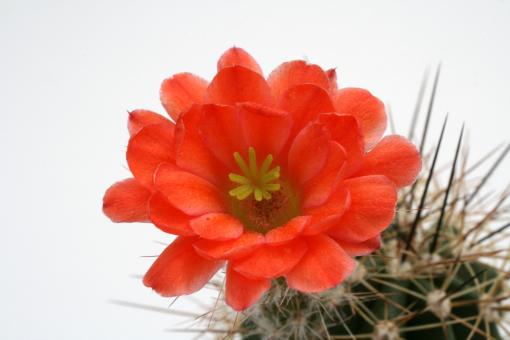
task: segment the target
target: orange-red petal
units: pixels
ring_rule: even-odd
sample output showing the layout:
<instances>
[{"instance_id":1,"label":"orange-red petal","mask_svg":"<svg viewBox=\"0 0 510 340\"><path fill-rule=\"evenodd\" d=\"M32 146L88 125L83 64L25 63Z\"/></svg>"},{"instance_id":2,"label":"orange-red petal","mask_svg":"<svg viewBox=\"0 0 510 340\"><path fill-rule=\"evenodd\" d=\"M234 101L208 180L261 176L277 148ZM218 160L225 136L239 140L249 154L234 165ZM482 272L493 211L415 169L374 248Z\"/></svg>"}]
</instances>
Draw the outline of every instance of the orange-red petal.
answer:
<instances>
[{"instance_id":1,"label":"orange-red petal","mask_svg":"<svg viewBox=\"0 0 510 340\"><path fill-rule=\"evenodd\" d=\"M291 61L283 63L274 70L271 73L268 77L268 83L271 88L274 98L278 101L285 91L296 85L303 84L313 84L326 90L329 90L329 80L325 72L318 65L310 64L302 60Z\"/></svg>"},{"instance_id":2,"label":"orange-red petal","mask_svg":"<svg viewBox=\"0 0 510 340\"><path fill-rule=\"evenodd\" d=\"M228 305L237 311L242 311L254 304L271 286L271 281L267 279L250 279L240 274L232 269L232 265L227 265L226 279L225 298Z\"/></svg>"},{"instance_id":3,"label":"orange-red petal","mask_svg":"<svg viewBox=\"0 0 510 340\"><path fill-rule=\"evenodd\" d=\"M327 201L331 194L336 188L343 175L346 164L347 155L343 147L338 142L330 142L330 148L329 155L324 167L318 175L306 182L303 188L303 200L302 207L305 209L321 205Z\"/></svg>"},{"instance_id":4,"label":"orange-red petal","mask_svg":"<svg viewBox=\"0 0 510 340\"><path fill-rule=\"evenodd\" d=\"M238 47L232 47L225 52L219 59L217 64L217 68L218 72L223 69L228 67L237 66L242 66L255 72L261 75L263 74L261 68L253 57L243 49Z\"/></svg>"},{"instance_id":5,"label":"orange-red petal","mask_svg":"<svg viewBox=\"0 0 510 340\"><path fill-rule=\"evenodd\" d=\"M320 292L335 287L349 276L354 270L356 266L356 262L350 257L345 252L336 242L327 236L323 235L308 238L308 250L301 260L286 276L288 286L299 291L309 293Z\"/></svg>"},{"instance_id":6,"label":"orange-red petal","mask_svg":"<svg viewBox=\"0 0 510 340\"><path fill-rule=\"evenodd\" d=\"M217 240L221 241L239 238L243 232L243 224L239 220L228 214L222 213L209 213L196 218L190 221L190 225L193 231L198 235L203 238L211 240Z\"/></svg>"},{"instance_id":7,"label":"orange-red petal","mask_svg":"<svg viewBox=\"0 0 510 340\"><path fill-rule=\"evenodd\" d=\"M186 236L194 235L193 231L190 227L189 222L192 217L175 208L166 198L162 193L156 193L149 199L149 217L152 223L165 232L177 235Z\"/></svg>"},{"instance_id":8,"label":"orange-red petal","mask_svg":"<svg viewBox=\"0 0 510 340\"><path fill-rule=\"evenodd\" d=\"M301 184L309 180L318 174L323 168L329 155L329 143L330 137L328 131L323 125L316 123L310 123L296 136L290 148L288 155L288 166L291 172L290 174L297 184Z\"/></svg>"},{"instance_id":9,"label":"orange-red petal","mask_svg":"<svg viewBox=\"0 0 510 340\"><path fill-rule=\"evenodd\" d=\"M303 240L298 238L282 245L270 246L272 245L265 245L257 249L249 255L241 259L234 264L234 270L250 278L275 278L283 275L290 271L300 260L307 250L307 244Z\"/></svg>"},{"instance_id":10,"label":"orange-red petal","mask_svg":"<svg viewBox=\"0 0 510 340\"><path fill-rule=\"evenodd\" d=\"M336 111L341 114L347 114L355 116L358 120L363 134L366 149L369 149L379 141L386 129L387 121L384 104L377 98L368 91L360 88L344 88L337 91L333 98Z\"/></svg>"},{"instance_id":11,"label":"orange-red petal","mask_svg":"<svg viewBox=\"0 0 510 340\"><path fill-rule=\"evenodd\" d=\"M240 237L232 240L224 241L213 241L205 239L200 239L196 241L194 245L197 252L203 256L212 259L235 259L247 255L265 242L264 235L258 233L246 232Z\"/></svg>"},{"instance_id":12,"label":"orange-red petal","mask_svg":"<svg viewBox=\"0 0 510 340\"><path fill-rule=\"evenodd\" d=\"M182 169L195 174L215 184L221 184L229 179L225 175L225 168L204 144L197 128L202 118L202 106L198 105L194 105L191 109L181 115L176 123L175 136L175 140L176 164Z\"/></svg>"},{"instance_id":13,"label":"orange-red petal","mask_svg":"<svg viewBox=\"0 0 510 340\"><path fill-rule=\"evenodd\" d=\"M208 83L207 81L197 76L190 73L179 73L170 78L164 80L161 86L160 93L160 99L162 104L169 115L176 121L182 112L186 111L194 104L201 104L204 100Z\"/></svg>"},{"instance_id":14,"label":"orange-red petal","mask_svg":"<svg viewBox=\"0 0 510 340\"><path fill-rule=\"evenodd\" d=\"M332 228L328 230L328 234L334 237L348 241L355 242L362 242L378 235L390 224L394 217L397 194L395 185L388 179L384 176L375 176L370 176L358 177L343 181L340 185L350 191L351 203L349 210L345 213L340 221Z\"/></svg>"},{"instance_id":15,"label":"orange-red petal","mask_svg":"<svg viewBox=\"0 0 510 340\"><path fill-rule=\"evenodd\" d=\"M162 164L155 174L155 189L162 193L171 204L188 215L197 216L213 212L223 212L225 209L223 196L214 185L202 178L187 172L179 170L172 166L167 164Z\"/></svg>"},{"instance_id":16,"label":"orange-red petal","mask_svg":"<svg viewBox=\"0 0 510 340\"><path fill-rule=\"evenodd\" d=\"M345 149L347 156L346 168L344 170L346 176L358 170L362 163L364 153L364 149L362 136L357 119L353 116L333 113L328 113L324 114L320 114L317 121L319 122L327 127L332 139L340 144Z\"/></svg>"},{"instance_id":17,"label":"orange-red petal","mask_svg":"<svg viewBox=\"0 0 510 340\"><path fill-rule=\"evenodd\" d=\"M259 74L243 66L231 66L220 70L210 84L207 90L209 102L217 104L232 105L239 102L253 102L269 106L273 103L270 90L264 78Z\"/></svg>"},{"instance_id":18,"label":"orange-red petal","mask_svg":"<svg viewBox=\"0 0 510 340\"><path fill-rule=\"evenodd\" d=\"M245 142L243 134L236 109L234 107L209 104L203 106L203 113L199 128L199 132L205 145L212 154L231 170L238 171L238 167L236 164L233 156L234 152L240 152L243 156L247 153L248 147Z\"/></svg>"},{"instance_id":19,"label":"orange-red petal","mask_svg":"<svg viewBox=\"0 0 510 340\"><path fill-rule=\"evenodd\" d=\"M413 144L403 137L395 135L391 135L384 138L364 157L363 164L355 176L374 175L384 175L394 182L396 186L401 187L412 184L421 170L421 161L419 152Z\"/></svg>"},{"instance_id":20,"label":"orange-red petal","mask_svg":"<svg viewBox=\"0 0 510 340\"><path fill-rule=\"evenodd\" d=\"M266 243L270 245L280 245L290 241L294 239L300 235L304 229L310 222L311 219L310 216L299 216L292 219L285 224L281 226L271 230L265 235Z\"/></svg>"},{"instance_id":21,"label":"orange-red petal","mask_svg":"<svg viewBox=\"0 0 510 340\"><path fill-rule=\"evenodd\" d=\"M344 241L340 239L335 239L335 240L349 256L362 256L367 255L372 253L376 250L380 248L381 242L381 237L378 235L365 241L359 242L354 242Z\"/></svg>"},{"instance_id":22,"label":"orange-red petal","mask_svg":"<svg viewBox=\"0 0 510 340\"><path fill-rule=\"evenodd\" d=\"M135 135L137 133L144 127L148 125L157 124L167 123L173 125L168 119L152 111L139 109L135 110L129 112L128 126L128 130L131 136Z\"/></svg>"},{"instance_id":23,"label":"orange-red petal","mask_svg":"<svg viewBox=\"0 0 510 340\"><path fill-rule=\"evenodd\" d=\"M154 173L159 164L166 162L173 163L175 159L174 144L174 129L173 125L165 124L150 125L146 126L130 139L127 150L126 156L129 167L135 178L143 185L147 187L152 187Z\"/></svg>"},{"instance_id":24,"label":"orange-red petal","mask_svg":"<svg viewBox=\"0 0 510 340\"><path fill-rule=\"evenodd\" d=\"M148 221L147 210L147 206L150 195L150 191L143 187L135 179L131 178L116 183L106 190L103 200L103 212L114 222L144 222Z\"/></svg>"},{"instance_id":25,"label":"orange-red petal","mask_svg":"<svg viewBox=\"0 0 510 340\"><path fill-rule=\"evenodd\" d=\"M291 116L286 112L251 103L238 104L239 112L239 119L246 143L249 146L254 147L257 153L261 157L271 154L276 158L287 141L292 124Z\"/></svg>"},{"instance_id":26,"label":"orange-red petal","mask_svg":"<svg viewBox=\"0 0 510 340\"><path fill-rule=\"evenodd\" d=\"M152 288L161 295L166 297L190 294L202 288L223 265L223 261L208 260L198 255L193 248L194 237L178 237L175 241L168 246L153 264L145 275L143 281L146 286Z\"/></svg>"},{"instance_id":27,"label":"orange-red petal","mask_svg":"<svg viewBox=\"0 0 510 340\"><path fill-rule=\"evenodd\" d=\"M316 207L304 209L304 213L311 216L313 218L302 233L306 235L315 235L323 232L332 227L341 220L343 215L349 207L351 202L350 193L345 187L337 187L325 203Z\"/></svg>"},{"instance_id":28,"label":"orange-red petal","mask_svg":"<svg viewBox=\"0 0 510 340\"><path fill-rule=\"evenodd\" d=\"M281 95L278 103L278 107L290 113L293 120L293 124L291 136L295 136L302 128L312 121L321 113L334 112L334 107L329 95L325 89L312 84L302 84L291 87Z\"/></svg>"}]
</instances>

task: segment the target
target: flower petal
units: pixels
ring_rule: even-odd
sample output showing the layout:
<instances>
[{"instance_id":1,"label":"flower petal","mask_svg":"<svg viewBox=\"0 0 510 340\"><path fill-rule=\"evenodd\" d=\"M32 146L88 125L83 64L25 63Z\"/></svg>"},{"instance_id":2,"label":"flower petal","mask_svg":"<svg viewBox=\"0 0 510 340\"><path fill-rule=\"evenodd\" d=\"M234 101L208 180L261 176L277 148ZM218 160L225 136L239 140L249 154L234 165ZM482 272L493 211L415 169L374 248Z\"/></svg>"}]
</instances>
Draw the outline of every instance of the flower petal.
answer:
<instances>
[{"instance_id":1,"label":"flower petal","mask_svg":"<svg viewBox=\"0 0 510 340\"><path fill-rule=\"evenodd\" d=\"M243 224L231 215L222 213L210 213L201 216L190 221L190 225L194 232L203 238L213 240L226 240L239 238L243 232Z\"/></svg>"},{"instance_id":2,"label":"flower petal","mask_svg":"<svg viewBox=\"0 0 510 340\"><path fill-rule=\"evenodd\" d=\"M228 180L225 168L204 144L199 134L199 129L197 128L202 117L202 107L198 105L194 105L191 109L181 115L176 123L175 136L176 164L182 169L197 175L215 184L220 185Z\"/></svg>"},{"instance_id":3,"label":"flower petal","mask_svg":"<svg viewBox=\"0 0 510 340\"><path fill-rule=\"evenodd\" d=\"M242 311L254 304L271 286L271 281L267 279L250 279L238 273L232 269L232 265L227 265L226 280L225 297L227 304L237 311Z\"/></svg>"},{"instance_id":4,"label":"flower petal","mask_svg":"<svg viewBox=\"0 0 510 340\"><path fill-rule=\"evenodd\" d=\"M304 209L304 213L312 217L312 221L308 224L303 232L304 235L315 235L323 232L332 227L341 220L343 215L349 207L351 202L350 194L348 190L342 187L337 187L324 204L312 208Z\"/></svg>"},{"instance_id":5,"label":"flower petal","mask_svg":"<svg viewBox=\"0 0 510 340\"><path fill-rule=\"evenodd\" d=\"M202 118L199 124L200 133L204 144L212 154L231 170L238 170L233 156L234 152L238 152L244 156L247 153L248 147L245 143L237 112L233 107L216 105L204 105Z\"/></svg>"},{"instance_id":6,"label":"flower petal","mask_svg":"<svg viewBox=\"0 0 510 340\"><path fill-rule=\"evenodd\" d=\"M281 226L271 230L265 235L266 243L272 245L280 245L288 242L294 239L300 235L306 226L311 220L310 216L299 216L292 219L285 224Z\"/></svg>"},{"instance_id":7,"label":"flower petal","mask_svg":"<svg viewBox=\"0 0 510 340\"><path fill-rule=\"evenodd\" d=\"M216 187L209 182L202 178L187 172L178 170L174 167L167 164L162 164L155 174L155 188L164 195L169 202L178 209L189 215L197 216L212 212L223 212L225 209L223 197Z\"/></svg>"},{"instance_id":8,"label":"flower petal","mask_svg":"<svg viewBox=\"0 0 510 340\"><path fill-rule=\"evenodd\" d=\"M387 121L384 104L377 98L368 91L360 88L344 88L337 91L333 98L336 111L341 114L346 114L353 115L358 119L364 139L366 149L369 149L379 141L383 134L387 125Z\"/></svg>"},{"instance_id":9,"label":"flower petal","mask_svg":"<svg viewBox=\"0 0 510 340\"><path fill-rule=\"evenodd\" d=\"M278 102L280 97L282 96L284 92L293 86L301 84L313 84L326 90L326 92L329 88L329 80L326 74L318 65L310 64L301 60L292 61L283 63L274 70L271 73L268 77L268 83L271 89L273 96Z\"/></svg>"},{"instance_id":10,"label":"flower petal","mask_svg":"<svg viewBox=\"0 0 510 340\"><path fill-rule=\"evenodd\" d=\"M305 209L324 204L336 188L343 175L346 164L347 155L343 147L336 142L330 142L330 148L329 155L324 167L318 175L306 182L303 188L303 200L302 207Z\"/></svg>"},{"instance_id":11,"label":"flower petal","mask_svg":"<svg viewBox=\"0 0 510 340\"><path fill-rule=\"evenodd\" d=\"M165 162L173 163L175 158L174 147L174 130L173 125L164 123L155 125L146 126L130 139L127 150L126 156L129 167L135 178L143 185L150 188L153 184L153 179L154 173L159 164Z\"/></svg>"},{"instance_id":12,"label":"flower petal","mask_svg":"<svg viewBox=\"0 0 510 340\"><path fill-rule=\"evenodd\" d=\"M395 135L384 137L364 158L362 168L356 174L356 176L375 175L383 175L393 181L398 188L412 184L421 170L421 161L419 152L413 144L403 137Z\"/></svg>"},{"instance_id":13,"label":"flower petal","mask_svg":"<svg viewBox=\"0 0 510 340\"><path fill-rule=\"evenodd\" d=\"M194 104L199 104L203 103L208 85L207 81L197 76L190 73L179 73L170 78L164 80L161 86L160 93L160 99L162 104L169 115L176 121L182 112L186 111Z\"/></svg>"},{"instance_id":14,"label":"flower petal","mask_svg":"<svg viewBox=\"0 0 510 340\"><path fill-rule=\"evenodd\" d=\"M306 242L300 239L295 239L285 244L276 246L266 245L259 248L249 255L241 259L236 263L234 265L234 269L241 274L250 278L275 278L285 274L295 266L306 252L307 248Z\"/></svg>"},{"instance_id":15,"label":"flower petal","mask_svg":"<svg viewBox=\"0 0 510 340\"><path fill-rule=\"evenodd\" d=\"M259 74L249 69L242 66L232 66L220 70L210 84L207 90L209 102L217 104L233 105L239 102L253 102L269 106L273 103L270 90L264 78Z\"/></svg>"},{"instance_id":16,"label":"flower petal","mask_svg":"<svg viewBox=\"0 0 510 340\"><path fill-rule=\"evenodd\" d=\"M152 223L153 223L161 230L168 233L183 236L191 236L195 234L190 227L189 222L192 217L184 213L176 208L167 200L163 194L159 193L155 193L150 199L149 204L149 217Z\"/></svg>"},{"instance_id":17,"label":"flower petal","mask_svg":"<svg viewBox=\"0 0 510 340\"><path fill-rule=\"evenodd\" d=\"M247 145L254 147L258 155L264 157L270 153L276 158L287 141L292 124L291 116L286 112L273 109L256 104L250 103L244 103L239 105L239 118Z\"/></svg>"},{"instance_id":18,"label":"flower petal","mask_svg":"<svg viewBox=\"0 0 510 340\"><path fill-rule=\"evenodd\" d=\"M365 241L378 235L390 224L394 217L397 194L395 186L391 181L384 176L366 176L362 177L358 177L343 181L340 185L349 190L351 198L351 204L349 209L343 216L340 222L327 232L333 237L352 242L360 242Z\"/></svg>"},{"instance_id":19,"label":"flower petal","mask_svg":"<svg viewBox=\"0 0 510 340\"><path fill-rule=\"evenodd\" d=\"M302 84L291 87L282 94L278 103L278 107L290 113L293 120L293 124L291 136L295 136L300 130L317 117L319 113L334 112L334 107L329 95L325 89L312 84Z\"/></svg>"},{"instance_id":20,"label":"flower petal","mask_svg":"<svg viewBox=\"0 0 510 340\"><path fill-rule=\"evenodd\" d=\"M254 250L265 242L264 236L262 234L249 232L245 232L241 237L232 240L224 241L213 241L205 239L200 239L195 242L194 246L197 252L203 256L212 259L235 259L244 256Z\"/></svg>"},{"instance_id":21,"label":"flower petal","mask_svg":"<svg viewBox=\"0 0 510 340\"><path fill-rule=\"evenodd\" d=\"M296 136L290 148L288 155L288 165L291 170L291 175L298 184L302 184L315 176L323 169L329 154L329 143L330 137L328 131L323 125L316 123L310 123Z\"/></svg>"},{"instance_id":22,"label":"flower petal","mask_svg":"<svg viewBox=\"0 0 510 340\"><path fill-rule=\"evenodd\" d=\"M255 72L262 75L263 73L260 67L254 58L243 49L236 47L232 47L223 54L218 61L217 68L218 72L225 68L235 66L242 66Z\"/></svg>"},{"instance_id":23,"label":"flower petal","mask_svg":"<svg viewBox=\"0 0 510 340\"><path fill-rule=\"evenodd\" d=\"M381 244L381 239L380 234L374 237L362 242L354 242L344 241L339 239L335 239L335 240L349 256L361 256L368 255L372 253L376 250L380 248Z\"/></svg>"},{"instance_id":24,"label":"flower petal","mask_svg":"<svg viewBox=\"0 0 510 340\"><path fill-rule=\"evenodd\" d=\"M328 113L324 114L320 114L317 121L327 126L333 140L337 142L345 149L347 156L347 161L345 171L346 176L358 170L362 163L364 152L363 140L357 119L353 116L333 113Z\"/></svg>"},{"instance_id":25,"label":"flower petal","mask_svg":"<svg viewBox=\"0 0 510 340\"><path fill-rule=\"evenodd\" d=\"M348 277L354 270L356 266L356 262L346 254L340 246L330 238L324 235L318 235L308 239L308 250L301 260L286 276L288 286L299 291L309 293L321 292L336 286Z\"/></svg>"},{"instance_id":26,"label":"flower petal","mask_svg":"<svg viewBox=\"0 0 510 340\"><path fill-rule=\"evenodd\" d=\"M152 111L139 109L135 110L129 112L128 126L128 130L131 137L137 133L144 127L148 125L157 124L167 123L173 125L168 119Z\"/></svg>"},{"instance_id":27,"label":"flower petal","mask_svg":"<svg viewBox=\"0 0 510 340\"><path fill-rule=\"evenodd\" d=\"M178 237L175 241L168 246L153 264L145 276L143 281L146 286L152 288L161 295L166 297L190 294L202 288L223 265L223 261L212 261L199 256L195 251L193 247L193 237Z\"/></svg>"},{"instance_id":28,"label":"flower petal","mask_svg":"<svg viewBox=\"0 0 510 340\"><path fill-rule=\"evenodd\" d=\"M131 178L116 183L107 189L103 198L103 213L107 216L114 222L144 222L148 221L147 212L147 206L150 195L150 191L143 187L135 179Z\"/></svg>"}]
</instances>

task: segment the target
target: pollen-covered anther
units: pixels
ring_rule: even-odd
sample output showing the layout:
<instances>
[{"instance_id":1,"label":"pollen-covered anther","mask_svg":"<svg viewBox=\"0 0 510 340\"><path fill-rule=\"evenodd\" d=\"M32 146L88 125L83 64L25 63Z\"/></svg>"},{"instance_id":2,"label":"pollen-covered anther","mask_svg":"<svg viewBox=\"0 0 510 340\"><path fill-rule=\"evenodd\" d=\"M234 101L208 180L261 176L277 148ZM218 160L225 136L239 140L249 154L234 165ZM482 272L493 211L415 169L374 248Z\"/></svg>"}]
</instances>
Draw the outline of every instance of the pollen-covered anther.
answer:
<instances>
[{"instance_id":1,"label":"pollen-covered anther","mask_svg":"<svg viewBox=\"0 0 510 340\"><path fill-rule=\"evenodd\" d=\"M248 151L248 165L238 151L233 154L235 160L241 171L241 174L231 173L228 176L230 180L238 185L237 187L229 191L230 195L240 200L244 200L253 194L256 201L269 200L272 196L272 192L280 191L281 185L278 183L273 183L280 178L280 167L277 166L270 170L270 167L274 157L270 154L266 156L260 168L258 167L255 149L251 146Z\"/></svg>"}]
</instances>

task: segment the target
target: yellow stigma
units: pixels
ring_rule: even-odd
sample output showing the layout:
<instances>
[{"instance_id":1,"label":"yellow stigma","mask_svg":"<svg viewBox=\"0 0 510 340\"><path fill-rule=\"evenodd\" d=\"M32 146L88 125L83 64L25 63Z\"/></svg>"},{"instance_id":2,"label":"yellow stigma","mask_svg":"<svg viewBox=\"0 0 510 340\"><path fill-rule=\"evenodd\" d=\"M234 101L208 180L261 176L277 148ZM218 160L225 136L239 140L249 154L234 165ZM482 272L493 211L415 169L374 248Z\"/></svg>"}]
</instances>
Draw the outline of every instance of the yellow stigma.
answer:
<instances>
[{"instance_id":1,"label":"yellow stigma","mask_svg":"<svg viewBox=\"0 0 510 340\"><path fill-rule=\"evenodd\" d=\"M249 161L247 165L241 155L237 151L233 155L235 160L243 174L230 173L229 178L231 181L240 185L229 191L230 195L240 200L244 200L253 193L256 201L260 201L263 199L269 199L272 197L271 193L280 190L280 184L276 183L271 183L280 177L280 167L277 166L270 170L269 169L273 160L273 156L271 154L267 155L259 169L257 164L255 148L250 147L248 153Z\"/></svg>"}]
</instances>

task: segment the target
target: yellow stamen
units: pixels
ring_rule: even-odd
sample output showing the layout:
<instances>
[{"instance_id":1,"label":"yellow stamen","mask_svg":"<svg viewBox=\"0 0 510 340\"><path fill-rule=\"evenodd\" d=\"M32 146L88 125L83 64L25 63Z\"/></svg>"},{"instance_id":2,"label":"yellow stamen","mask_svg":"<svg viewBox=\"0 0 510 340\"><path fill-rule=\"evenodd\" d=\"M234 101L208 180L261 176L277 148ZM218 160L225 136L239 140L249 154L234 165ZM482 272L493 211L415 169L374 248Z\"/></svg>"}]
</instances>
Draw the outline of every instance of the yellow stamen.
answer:
<instances>
[{"instance_id":1,"label":"yellow stamen","mask_svg":"<svg viewBox=\"0 0 510 340\"><path fill-rule=\"evenodd\" d=\"M280 177L280 167L277 166L269 171L273 158L272 154L267 155L259 170L258 166L255 149L251 146L248 151L248 166L242 156L237 152L233 153L234 158L240 169L242 174L230 173L228 176L231 181L240 185L229 191L230 195L240 200L244 200L252 194L254 195L256 201L260 201L263 199L271 199L271 193L280 190L281 186L277 183L272 183Z\"/></svg>"}]
</instances>

